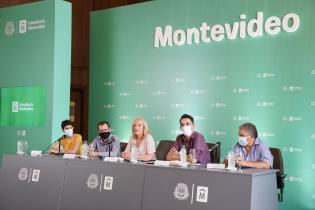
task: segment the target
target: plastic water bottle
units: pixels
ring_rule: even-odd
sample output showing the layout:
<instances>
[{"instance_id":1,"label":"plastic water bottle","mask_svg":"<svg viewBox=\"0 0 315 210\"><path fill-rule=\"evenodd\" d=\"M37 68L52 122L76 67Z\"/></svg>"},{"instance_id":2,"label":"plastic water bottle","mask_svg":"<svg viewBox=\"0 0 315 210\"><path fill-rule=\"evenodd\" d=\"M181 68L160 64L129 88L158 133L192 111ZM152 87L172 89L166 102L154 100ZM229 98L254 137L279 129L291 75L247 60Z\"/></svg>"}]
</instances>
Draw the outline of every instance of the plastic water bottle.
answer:
<instances>
[{"instance_id":1,"label":"plastic water bottle","mask_svg":"<svg viewBox=\"0 0 315 210\"><path fill-rule=\"evenodd\" d=\"M134 140L133 139L131 148L130 161L133 162L137 162L137 157L138 155L137 152L138 154L137 150L136 141Z\"/></svg>"},{"instance_id":2,"label":"plastic water bottle","mask_svg":"<svg viewBox=\"0 0 315 210\"><path fill-rule=\"evenodd\" d=\"M180 153L180 161L183 162L187 162L187 158L186 160L187 156L186 157L187 153L185 146L183 145L179 153Z\"/></svg>"},{"instance_id":3,"label":"plastic water bottle","mask_svg":"<svg viewBox=\"0 0 315 210\"><path fill-rule=\"evenodd\" d=\"M233 150L233 149L232 147L228 154L228 169L233 170L235 170L236 169L235 164L235 154Z\"/></svg>"},{"instance_id":4,"label":"plastic water bottle","mask_svg":"<svg viewBox=\"0 0 315 210\"><path fill-rule=\"evenodd\" d=\"M88 154L89 144L88 146L87 141L84 141L83 145L82 146L82 158L86 158L84 159L88 158Z\"/></svg>"},{"instance_id":5,"label":"plastic water bottle","mask_svg":"<svg viewBox=\"0 0 315 210\"><path fill-rule=\"evenodd\" d=\"M17 142L17 154L20 155L24 154L24 146L23 141L19 140Z\"/></svg>"}]
</instances>

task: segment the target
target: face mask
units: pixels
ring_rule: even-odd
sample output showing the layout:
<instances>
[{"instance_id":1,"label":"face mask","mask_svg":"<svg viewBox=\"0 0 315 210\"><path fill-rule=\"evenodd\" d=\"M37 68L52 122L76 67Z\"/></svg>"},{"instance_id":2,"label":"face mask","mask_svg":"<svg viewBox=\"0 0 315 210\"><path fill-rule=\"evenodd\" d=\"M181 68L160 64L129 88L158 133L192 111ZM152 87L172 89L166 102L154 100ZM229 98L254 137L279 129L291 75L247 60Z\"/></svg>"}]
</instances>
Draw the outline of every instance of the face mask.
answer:
<instances>
[{"instance_id":1,"label":"face mask","mask_svg":"<svg viewBox=\"0 0 315 210\"><path fill-rule=\"evenodd\" d=\"M99 135L102 139L106 139L110 136L110 132L101 132L103 133L99 133Z\"/></svg>"},{"instance_id":2,"label":"face mask","mask_svg":"<svg viewBox=\"0 0 315 210\"><path fill-rule=\"evenodd\" d=\"M192 135L193 131L191 126L184 126L182 127L181 128L181 129L184 135L188 137L190 137Z\"/></svg>"},{"instance_id":3,"label":"face mask","mask_svg":"<svg viewBox=\"0 0 315 210\"><path fill-rule=\"evenodd\" d=\"M239 136L238 141L241 146L246 146L248 144L247 137L240 137Z\"/></svg>"},{"instance_id":4,"label":"face mask","mask_svg":"<svg viewBox=\"0 0 315 210\"><path fill-rule=\"evenodd\" d=\"M67 137L71 137L73 134L73 129L66 129L68 130L64 130L64 132Z\"/></svg>"}]
</instances>

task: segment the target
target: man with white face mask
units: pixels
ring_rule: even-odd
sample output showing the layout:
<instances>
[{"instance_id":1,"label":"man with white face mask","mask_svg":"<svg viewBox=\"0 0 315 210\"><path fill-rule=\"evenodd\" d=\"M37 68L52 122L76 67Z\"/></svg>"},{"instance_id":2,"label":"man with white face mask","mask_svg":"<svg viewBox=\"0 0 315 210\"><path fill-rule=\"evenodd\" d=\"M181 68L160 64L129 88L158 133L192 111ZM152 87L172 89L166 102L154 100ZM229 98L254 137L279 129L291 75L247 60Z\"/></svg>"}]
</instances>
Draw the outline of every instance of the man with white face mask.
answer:
<instances>
[{"instance_id":1,"label":"man with white face mask","mask_svg":"<svg viewBox=\"0 0 315 210\"><path fill-rule=\"evenodd\" d=\"M185 146L187 153L187 161L192 162L193 162L192 158L189 154L190 150L194 148L196 157L197 164L198 163L206 164L210 159L208 148L203 135L195 130L195 126L193 117L187 114L183 114L179 120L180 124L180 129L182 130L183 134L178 135L174 144L170 149L166 157L167 160L180 160L180 156L179 152L183 146Z\"/></svg>"},{"instance_id":2,"label":"man with white face mask","mask_svg":"<svg viewBox=\"0 0 315 210\"><path fill-rule=\"evenodd\" d=\"M69 120L64 120L61 124L62 131L64 132L64 136L63 137L60 141L61 148L63 148L63 153L73 154L77 154L79 155L81 154L82 140L82 136L79 134L74 134L73 131L74 128L71 121ZM50 148L49 153L54 154L58 154L59 152L59 142L57 141L56 143L52 145L51 150Z\"/></svg>"},{"instance_id":3,"label":"man with white face mask","mask_svg":"<svg viewBox=\"0 0 315 210\"><path fill-rule=\"evenodd\" d=\"M268 169L273 167L273 157L270 151L268 146L258 137L258 133L255 125L250 123L243 123L239 128L239 133L238 142L233 149L236 156L236 164L240 166L254 168ZM227 164L227 159L225 159L223 163Z\"/></svg>"}]
</instances>

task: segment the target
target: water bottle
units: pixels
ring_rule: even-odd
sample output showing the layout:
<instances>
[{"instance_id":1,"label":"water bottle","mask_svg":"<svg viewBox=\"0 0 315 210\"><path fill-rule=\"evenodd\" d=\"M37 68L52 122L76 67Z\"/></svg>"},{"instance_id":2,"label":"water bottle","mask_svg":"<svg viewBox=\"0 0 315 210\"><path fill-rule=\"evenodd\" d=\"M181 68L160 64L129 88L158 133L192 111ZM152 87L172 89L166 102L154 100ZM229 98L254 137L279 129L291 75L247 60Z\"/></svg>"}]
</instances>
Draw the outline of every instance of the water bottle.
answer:
<instances>
[{"instance_id":1,"label":"water bottle","mask_svg":"<svg viewBox=\"0 0 315 210\"><path fill-rule=\"evenodd\" d=\"M236 169L235 166L235 154L233 150L233 149L232 147L228 154L228 169L234 170Z\"/></svg>"},{"instance_id":2,"label":"water bottle","mask_svg":"<svg viewBox=\"0 0 315 210\"><path fill-rule=\"evenodd\" d=\"M24 154L24 146L23 141L19 140L17 142L17 154L20 155Z\"/></svg>"},{"instance_id":3,"label":"water bottle","mask_svg":"<svg viewBox=\"0 0 315 210\"><path fill-rule=\"evenodd\" d=\"M137 154L138 156L137 151L136 141L134 140L133 139L131 148L130 161L133 162L137 162Z\"/></svg>"},{"instance_id":4,"label":"water bottle","mask_svg":"<svg viewBox=\"0 0 315 210\"><path fill-rule=\"evenodd\" d=\"M190 155L192 163L193 164L197 163L196 151L193 147L192 149L190 149L189 155Z\"/></svg>"},{"instance_id":5,"label":"water bottle","mask_svg":"<svg viewBox=\"0 0 315 210\"><path fill-rule=\"evenodd\" d=\"M64 148L63 144L60 144L60 153L63 154L64 152Z\"/></svg>"},{"instance_id":6,"label":"water bottle","mask_svg":"<svg viewBox=\"0 0 315 210\"><path fill-rule=\"evenodd\" d=\"M87 141L84 141L83 145L82 146L82 158L86 158L84 159L88 158L88 154L89 144L88 146Z\"/></svg>"},{"instance_id":7,"label":"water bottle","mask_svg":"<svg viewBox=\"0 0 315 210\"><path fill-rule=\"evenodd\" d=\"M180 153L180 161L183 162L187 162L187 158L186 160L187 156L186 157L187 153L185 146L183 145L179 153Z\"/></svg>"}]
</instances>

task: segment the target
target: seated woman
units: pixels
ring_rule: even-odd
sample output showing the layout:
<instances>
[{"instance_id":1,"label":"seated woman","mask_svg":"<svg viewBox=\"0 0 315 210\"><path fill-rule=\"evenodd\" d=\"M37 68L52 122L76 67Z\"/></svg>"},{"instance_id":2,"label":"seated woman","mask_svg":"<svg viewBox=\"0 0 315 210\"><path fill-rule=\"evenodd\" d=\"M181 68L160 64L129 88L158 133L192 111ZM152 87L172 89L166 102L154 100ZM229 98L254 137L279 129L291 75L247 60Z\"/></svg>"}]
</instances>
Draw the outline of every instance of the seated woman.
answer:
<instances>
[{"instance_id":1,"label":"seated woman","mask_svg":"<svg viewBox=\"0 0 315 210\"><path fill-rule=\"evenodd\" d=\"M146 161L150 160L154 160L156 159L155 152L156 152L155 147L155 143L153 138L149 133L149 131L147 123L144 119L139 117L134 120L132 124L132 135L129 139L128 144L125 150L122 154L122 158L126 159L130 159L131 148L133 143L135 143L137 150L138 155L137 158L138 160L142 160Z\"/></svg>"},{"instance_id":2,"label":"seated woman","mask_svg":"<svg viewBox=\"0 0 315 210\"><path fill-rule=\"evenodd\" d=\"M60 147L61 145L60 151L61 153L76 154L80 155L81 154L82 140L82 136L79 134L73 134L73 128L74 128L71 121L69 120L65 120L61 123L61 127L65 135L64 136L60 141ZM58 141L54 144L53 144L49 151L49 153L54 154L58 154L59 152L59 143Z\"/></svg>"}]
</instances>

